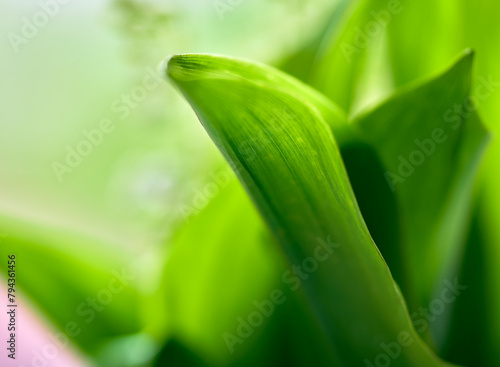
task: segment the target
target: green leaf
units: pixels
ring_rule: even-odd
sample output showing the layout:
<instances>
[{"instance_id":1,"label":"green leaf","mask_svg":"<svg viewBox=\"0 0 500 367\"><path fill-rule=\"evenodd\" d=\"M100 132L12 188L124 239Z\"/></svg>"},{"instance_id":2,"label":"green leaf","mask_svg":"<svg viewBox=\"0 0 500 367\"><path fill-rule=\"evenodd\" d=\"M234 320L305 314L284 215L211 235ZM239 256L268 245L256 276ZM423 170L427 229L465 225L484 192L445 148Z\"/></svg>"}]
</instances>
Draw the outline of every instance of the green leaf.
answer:
<instances>
[{"instance_id":1,"label":"green leaf","mask_svg":"<svg viewBox=\"0 0 500 367\"><path fill-rule=\"evenodd\" d=\"M412 339L412 344L400 349L400 356L392 362L393 366L444 366L421 340L413 328L402 297L385 263L372 240L359 210L335 141L316 98L310 89L274 69L238 60L207 55L176 55L168 61L167 75L188 99L208 133L235 170L290 263L298 266L322 254L316 270L309 272L300 289L305 294L308 304L331 344L335 359L331 365L346 366L359 365L375 359L383 352L382 343L396 343L401 334ZM241 154L241 145L248 145L253 155ZM334 126L343 125L343 121L329 122ZM254 136L262 136L266 139L256 140Z\"/></svg>"},{"instance_id":2,"label":"green leaf","mask_svg":"<svg viewBox=\"0 0 500 367\"><path fill-rule=\"evenodd\" d=\"M314 37L303 44L299 48L293 52L287 55L278 63L277 68L302 81L307 82L310 80L314 73L318 55L322 49L323 44L330 35L338 33L344 25L343 20L350 7L351 0L342 0L337 3L332 12L326 25L320 27Z\"/></svg>"},{"instance_id":3,"label":"green leaf","mask_svg":"<svg viewBox=\"0 0 500 367\"><path fill-rule=\"evenodd\" d=\"M383 56L383 44L379 41L383 40L384 29L371 13L376 9L385 9L388 1L378 0L354 0L356 1L343 2L340 8L340 19L333 19L332 28L326 33L316 56L311 73L310 83L350 114L357 99L365 96L361 96L369 88L373 90L373 86L363 85L370 84L370 80L366 80L368 71L374 71L369 75L370 79L375 75L382 74L383 67L371 65L372 59ZM376 94L384 93L388 88L380 79L375 86L378 90ZM374 23L378 31L372 36L368 35L367 25Z\"/></svg>"},{"instance_id":4,"label":"green leaf","mask_svg":"<svg viewBox=\"0 0 500 367\"><path fill-rule=\"evenodd\" d=\"M465 35L477 33L464 31L472 13L472 9L466 10L465 4L470 2L464 1L444 0L437 2L430 0L413 1L405 0L402 12L393 16L387 27L387 31L394 82L398 86L404 85L417 79L437 72L447 64L450 59L464 48L475 44L465 40ZM476 9L481 5L471 2L472 8ZM429 11L431 6L434 11Z\"/></svg>"},{"instance_id":5,"label":"green leaf","mask_svg":"<svg viewBox=\"0 0 500 367\"><path fill-rule=\"evenodd\" d=\"M105 251L106 246L94 238L74 232L2 215L0 219L0 227L4 236L0 241L0 254L2 259L7 258L7 254L15 253L17 263L17 284L21 297L35 303L60 330L68 334L66 327L78 327L75 337L69 336L70 342L77 344L89 353L96 353L111 338L139 332L143 324L138 307L130 307L131 304L138 305L141 298L133 280L121 277L126 261L122 256ZM127 265L125 276L130 278L135 276ZM2 272L7 270L4 266L0 266Z\"/></svg>"},{"instance_id":6,"label":"green leaf","mask_svg":"<svg viewBox=\"0 0 500 367\"><path fill-rule=\"evenodd\" d=\"M211 366L208 364L196 354L187 348L183 344L173 338L172 340L168 341L162 349L155 360L154 366L186 367L206 367Z\"/></svg>"},{"instance_id":7,"label":"green leaf","mask_svg":"<svg viewBox=\"0 0 500 367\"><path fill-rule=\"evenodd\" d=\"M490 307L488 297L492 292L488 281L487 252L484 223L480 217L481 211L478 204L473 213L471 226L460 272L459 283L468 285L466 291L457 298L452 311L447 340L441 348L441 354L449 360L467 366L487 366L496 365L494 357L498 346L491 331L493 325L488 308Z\"/></svg>"},{"instance_id":8,"label":"green leaf","mask_svg":"<svg viewBox=\"0 0 500 367\"><path fill-rule=\"evenodd\" d=\"M171 242L172 249L168 256L163 275L161 302L156 313L167 316L168 339L174 338L183 343L211 365L229 365L237 359L249 359L255 365L262 365L262 361L275 351L269 347L272 343L264 343L259 339L272 337L274 326L270 325L268 320L255 330L252 336L241 343L232 343L233 339L227 337L229 346L222 335L229 334L237 338L238 317L246 318L255 310L254 301L261 301L268 298L271 291L279 280L281 266L275 248L268 245L266 238L267 232L258 214L228 166L214 174L215 180L207 185L218 185L217 196L177 232ZM169 354L168 347L164 354Z\"/></svg>"},{"instance_id":9,"label":"green leaf","mask_svg":"<svg viewBox=\"0 0 500 367\"><path fill-rule=\"evenodd\" d=\"M467 99L470 89L473 54L468 51L449 71L417 87L408 87L374 109L365 113L352 123L359 138L369 146L380 160L384 171L379 171L379 177L385 177L396 198L397 215L389 220L400 220L392 226L399 239L389 251L402 254L401 262L405 265L406 275L400 274L398 279L405 295L411 299L411 312L421 306L426 307L442 288L444 280L455 277L461 260L466 234L474 182L481 156L488 140L488 134L474 110L469 110Z\"/></svg>"}]
</instances>

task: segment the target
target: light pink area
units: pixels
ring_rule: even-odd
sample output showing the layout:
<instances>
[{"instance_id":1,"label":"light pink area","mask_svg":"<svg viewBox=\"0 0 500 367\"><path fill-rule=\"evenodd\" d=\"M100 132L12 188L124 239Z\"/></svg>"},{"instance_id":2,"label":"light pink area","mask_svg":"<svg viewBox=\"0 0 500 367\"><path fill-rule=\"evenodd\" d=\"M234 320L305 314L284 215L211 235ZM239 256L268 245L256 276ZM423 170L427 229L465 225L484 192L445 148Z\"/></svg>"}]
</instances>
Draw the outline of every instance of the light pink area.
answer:
<instances>
[{"instance_id":1,"label":"light pink area","mask_svg":"<svg viewBox=\"0 0 500 367\"><path fill-rule=\"evenodd\" d=\"M37 313L22 299L22 294L17 293L16 308L16 325L15 336L16 346L15 361L7 356L10 354L9 347L10 333L15 331L8 331L8 326L10 318L7 312L9 311L7 295L6 280L4 277L0 277L0 295L2 295L0 305L0 367L91 367L90 363L85 361L83 357L71 343L71 340L68 342L57 340L56 335L58 335L59 331L47 324L43 318L37 317Z\"/></svg>"}]
</instances>

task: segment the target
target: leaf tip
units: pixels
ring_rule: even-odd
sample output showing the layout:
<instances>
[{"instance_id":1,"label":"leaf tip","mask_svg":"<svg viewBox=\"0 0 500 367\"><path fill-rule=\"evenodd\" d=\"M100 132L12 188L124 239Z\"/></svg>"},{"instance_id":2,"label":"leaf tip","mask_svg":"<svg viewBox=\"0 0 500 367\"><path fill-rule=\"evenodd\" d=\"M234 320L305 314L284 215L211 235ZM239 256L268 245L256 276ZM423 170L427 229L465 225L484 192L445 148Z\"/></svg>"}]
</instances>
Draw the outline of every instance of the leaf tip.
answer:
<instances>
[{"instance_id":1,"label":"leaf tip","mask_svg":"<svg viewBox=\"0 0 500 367\"><path fill-rule=\"evenodd\" d=\"M467 56L474 57L475 53L475 51L471 48L467 48L463 51L463 55L464 57Z\"/></svg>"},{"instance_id":2,"label":"leaf tip","mask_svg":"<svg viewBox=\"0 0 500 367\"><path fill-rule=\"evenodd\" d=\"M475 50L468 48L461 52L458 58L443 76L445 78L453 78L458 80L462 80L463 85L469 90L472 82L473 67L475 54Z\"/></svg>"},{"instance_id":3,"label":"leaf tip","mask_svg":"<svg viewBox=\"0 0 500 367\"><path fill-rule=\"evenodd\" d=\"M468 67L469 68L471 68L475 57L475 51L470 48L466 48L461 54L456 64L457 65L461 64Z\"/></svg>"},{"instance_id":4,"label":"leaf tip","mask_svg":"<svg viewBox=\"0 0 500 367\"><path fill-rule=\"evenodd\" d=\"M175 54L171 54L162 61L159 66L159 70L164 76L173 80L176 80L182 68L180 66L178 61L181 55Z\"/></svg>"},{"instance_id":5,"label":"leaf tip","mask_svg":"<svg viewBox=\"0 0 500 367\"><path fill-rule=\"evenodd\" d=\"M157 72L161 75L165 75L163 76L167 77L168 70L168 66L171 59L177 55L171 54L161 61L160 62L157 67Z\"/></svg>"},{"instance_id":6,"label":"leaf tip","mask_svg":"<svg viewBox=\"0 0 500 367\"><path fill-rule=\"evenodd\" d=\"M209 68L208 55L204 54L174 54L165 59L162 64L164 69L163 71L167 77L176 83L184 81L191 81L198 80Z\"/></svg>"}]
</instances>

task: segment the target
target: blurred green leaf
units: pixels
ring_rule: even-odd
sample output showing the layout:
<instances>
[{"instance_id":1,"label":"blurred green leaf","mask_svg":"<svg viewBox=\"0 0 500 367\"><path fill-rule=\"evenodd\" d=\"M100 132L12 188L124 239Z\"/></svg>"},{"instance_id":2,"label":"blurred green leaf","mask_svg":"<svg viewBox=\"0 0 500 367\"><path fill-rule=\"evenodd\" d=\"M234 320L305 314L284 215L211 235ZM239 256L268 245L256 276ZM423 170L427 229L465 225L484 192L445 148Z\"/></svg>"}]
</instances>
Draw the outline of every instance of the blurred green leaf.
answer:
<instances>
[{"instance_id":1,"label":"blurred green leaf","mask_svg":"<svg viewBox=\"0 0 500 367\"><path fill-rule=\"evenodd\" d=\"M445 66L448 61L462 49L474 45L464 43L464 19L468 17L463 5L464 1L444 0L437 2L431 0L409 1L404 2L404 8L402 12L393 17L387 27L389 45L394 81L398 87L413 81L418 78L435 73ZM476 1L474 7L478 6Z\"/></svg>"},{"instance_id":2,"label":"blurred green leaf","mask_svg":"<svg viewBox=\"0 0 500 367\"><path fill-rule=\"evenodd\" d=\"M446 340L440 347L441 355L451 361L466 366L491 366L496 365L494 357L496 345L491 332L494 325L491 321L491 316L488 309L488 298L484 296L490 293L488 279L488 269L486 257L486 242L484 224L480 217L481 211L478 204L474 209L465 250L460 269L459 283L467 285L467 291L458 297L452 310L449 325L446 330Z\"/></svg>"},{"instance_id":3,"label":"blurred green leaf","mask_svg":"<svg viewBox=\"0 0 500 367\"><path fill-rule=\"evenodd\" d=\"M79 233L52 228L48 226L4 216L0 218L0 225L5 235L1 242L0 251L1 257L6 259L8 253L16 254L17 281L22 297L26 296L39 307L51 321L75 343L89 353L96 353L109 338L138 332L142 326L139 307L129 307L139 304L141 297L135 286L135 275L127 265L126 258L105 250L106 246L93 239ZM2 266L2 272L7 270Z\"/></svg>"},{"instance_id":4,"label":"blurred green leaf","mask_svg":"<svg viewBox=\"0 0 500 367\"><path fill-rule=\"evenodd\" d=\"M287 55L278 63L277 67L281 70L307 83L313 75L314 69L314 65L317 60L318 54L323 46L328 35L338 33L343 25L344 19L350 8L351 0L342 0L335 6L327 24L319 27L315 35L309 40L300 46L293 52Z\"/></svg>"},{"instance_id":5,"label":"blurred green leaf","mask_svg":"<svg viewBox=\"0 0 500 367\"><path fill-rule=\"evenodd\" d=\"M387 1L377 0L357 0L341 4L341 19L333 19L331 28L325 35L318 50L312 69L310 83L350 114L354 102L361 92L360 87L363 81L365 71L369 68L368 51L380 46L376 41L383 36L384 32L380 25L379 32L374 36L368 36L366 29L368 23L373 21L373 16L371 12L378 8L383 8L387 6ZM373 72L381 73L380 69ZM377 54L382 53L378 49Z\"/></svg>"},{"instance_id":6,"label":"blurred green leaf","mask_svg":"<svg viewBox=\"0 0 500 367\"><path fill-rule=\"evenodd\" d=\"M264 359L274 352L271 343L263 343L262 338L267 339L273 336L273 326L266 320L261 327L257 328L251 337L242 343L228 344L223 336L227 333L237 336L238 318L246 319L251 312L255 310L254 302L266 299L279 280L281 266L274 247L270 246L266 240L266 230L260 218L232 172L227 167L214 174L213 181L207 184L218 188L216 197L198 214L193 216L176 234L172 242L172 250L168 257L163 277L163 296L165 306L157 311L168 317L167 323L169 332L168 339L176 339L212 365L232 365L239 359L247 359L255 365L262 365ZM193 200L203 200L203 189L199 197Z\"/></svg>"},{"instance_id":7,"label":"blurred green leaf","mask_svg":"<svg viewBox=\"0 0 500 367\"><path fill-rule=\"evenodd\" d=\"M196 354L187 348L181 343L173 338L164 346L153 364L156 366L183 367L206 367L210 366Z\"/></svg>"}]
</instances>

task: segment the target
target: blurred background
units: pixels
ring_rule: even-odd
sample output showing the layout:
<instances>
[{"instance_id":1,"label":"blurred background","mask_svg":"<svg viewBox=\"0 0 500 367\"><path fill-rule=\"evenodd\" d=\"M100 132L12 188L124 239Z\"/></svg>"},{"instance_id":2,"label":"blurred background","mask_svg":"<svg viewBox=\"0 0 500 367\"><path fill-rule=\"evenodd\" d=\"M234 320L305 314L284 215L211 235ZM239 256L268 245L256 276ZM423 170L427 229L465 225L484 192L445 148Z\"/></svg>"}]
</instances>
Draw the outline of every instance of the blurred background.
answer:
<instances>
[{"instance_id":1,"label":"blurred background","mask_svg":"<svg viewBox=\"0 0 500 367\"><path fill-rule=\"evenodd\" d=\"M315 86L351 115L382 100L404 85L436 74L448 67L465 48L476 50L475 77L500 82L500 29L498 22L500 4L492 0L400 0L401 11L384 28L351 53L342 48L344 37L354 37L377 12L386 8L388 1L266 0L185 0L0 1L1 56L0 61L0 240L3 295L7 284L5 278L7 253L16 253L21 312L17 361L2 360L2 366L301 366L318 365L323 346L315 342L313 323L289 321L301 318L300 301L287 303L232 351L226 344L225 333L235 334L239 317L245 317L255 308L253 301L265 299L279 284L284 265L268 233L236 179L180 94L163 77L160 64L168 55L191 52L223 54L271 64ZM500 145L494 136L500 127L500 92L494 90L479 104L479 112L494 135L477 181L469 237L475 237L470 255L475 264L463 275L475 285L463 306L467 311L454 332L467 340L467 349L442 344L437 352L446 359L473 366L500 364L497 346L500 341L500 228L497 224L500 207L498 160ZM6 323L2 320L2 340Z\"/></svg>"}]
</instances>

